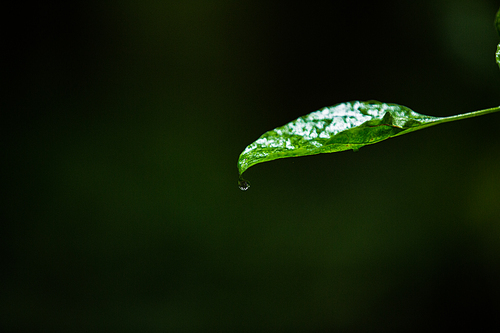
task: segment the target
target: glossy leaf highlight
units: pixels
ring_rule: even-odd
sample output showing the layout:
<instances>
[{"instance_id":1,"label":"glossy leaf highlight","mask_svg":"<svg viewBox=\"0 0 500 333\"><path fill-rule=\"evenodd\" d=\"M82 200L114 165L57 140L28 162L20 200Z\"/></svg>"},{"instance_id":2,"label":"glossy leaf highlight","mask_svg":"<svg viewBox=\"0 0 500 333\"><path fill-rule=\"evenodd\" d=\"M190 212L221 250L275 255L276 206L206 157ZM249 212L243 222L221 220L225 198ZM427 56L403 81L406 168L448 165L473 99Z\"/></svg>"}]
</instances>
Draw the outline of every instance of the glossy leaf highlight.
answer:
<instances>
[{"instance_id":1,"label":"glossy leaf highlight","mask_svg":"<svg viewBox=\"0 0 500 333\"><path fill-rule=\"evenodd\" d=\"M495 26L499 35L500 35L500 8L496 15L495 24ZM496 57L496 61L500 69L500 44L497 45Z\"/></svg>"},{"instance_id":2,"label":"glossy leaf highlight","mask_svg":"<svg viewBox=\"0 0 500 333\"><path fill-rule=\"evenodd\" d=\"M500 44L498 44L496 54L496 60L497 64L499 67L500 69Z\"/></svg>"},{"instance_id":3,"label":"glossy leaf highlight","mask_svg":"<svg viewBox=\"0 0 500 333\"><path fill-rule=\"evenodd\" d=\"M420 114L402 105L372 101L363 102L359 101L353 101L324 108L299 118L285 125L264 133L259 139L247 146L240 156L238 161L239 181L240 187L248 188L250 184L240 176L249 168L256 164L277 159L343 151L351 149L355 151L366 145L373 144L397 136L442 123L478 116L489 113L500 111L500 107L483 110L447 117L435 117Z\"/></svg>"}]
</instances>

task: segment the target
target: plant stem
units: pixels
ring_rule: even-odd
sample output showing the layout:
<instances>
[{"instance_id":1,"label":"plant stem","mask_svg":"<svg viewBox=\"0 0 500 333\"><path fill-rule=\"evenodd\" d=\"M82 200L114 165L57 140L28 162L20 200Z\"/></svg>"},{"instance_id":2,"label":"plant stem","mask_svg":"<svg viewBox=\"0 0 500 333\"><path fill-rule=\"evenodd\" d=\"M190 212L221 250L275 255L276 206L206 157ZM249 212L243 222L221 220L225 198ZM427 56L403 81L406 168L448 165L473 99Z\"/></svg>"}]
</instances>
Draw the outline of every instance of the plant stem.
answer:
<instances>
[{"instance_id":1,"label":"plant stem","mask_svg":"<svg viewBox=\"0 0 500 333\"><path fill-rule=\"evenodd\" d=\"M486 109L470 112L464 114L460 114L447 117L443 117L442 119L438 121L439 123L452 121L470 118L485 115L490 113L499 112L500 110L500 106L496 107L492 108Z\"/></svg>"},{"instance_id":2,"label":"plant stem","mask_svg":"<svg viewBox=\"0 0 500 333\"><path fill-rule=\"evenodd\" d=\"M432 117L424 121L421 125L409 128L393 136L395 137L415 131L430 127L436 125L448 122L470 118L485 115L490 113L499 112L500 110L500 106L491 108L475 111L467 113L461 114L445 117Z\"/></svg>"}]
</instances>

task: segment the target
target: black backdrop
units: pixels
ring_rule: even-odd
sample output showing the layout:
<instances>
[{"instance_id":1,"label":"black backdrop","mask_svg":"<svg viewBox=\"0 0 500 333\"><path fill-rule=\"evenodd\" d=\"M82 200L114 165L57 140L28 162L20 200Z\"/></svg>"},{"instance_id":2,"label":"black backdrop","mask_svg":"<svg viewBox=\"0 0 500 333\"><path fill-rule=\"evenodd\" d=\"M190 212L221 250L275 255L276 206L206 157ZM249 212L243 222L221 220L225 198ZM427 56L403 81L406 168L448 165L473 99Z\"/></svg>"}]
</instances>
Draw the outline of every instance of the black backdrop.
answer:
<instances>
[{"instance_id":1,"label":"black backdrop","mask_svg":"<svg viewBox=\"0 0 500 333\"><path fill-rule=\"evenodd\" d=\"M378 2L332 1L328 3L255 1L149 1L39 3L3 13L15 20L6 28L3 60L4 162L4 202L1 236L2 259L0 324L6 331L241 332L318 332L383 331L497 325L500 308L500 163L499 114L439 126L350 152L280 160L253 167L244 174L253 184L247 193L237 190L236 160L242 149L266 131L319 108L345 101L374 99L406 105L423 114L445 116L499 105L500 74L493 58L498 38L492 24L498 1L388 1Z\"/></svg>"}]
</instances>

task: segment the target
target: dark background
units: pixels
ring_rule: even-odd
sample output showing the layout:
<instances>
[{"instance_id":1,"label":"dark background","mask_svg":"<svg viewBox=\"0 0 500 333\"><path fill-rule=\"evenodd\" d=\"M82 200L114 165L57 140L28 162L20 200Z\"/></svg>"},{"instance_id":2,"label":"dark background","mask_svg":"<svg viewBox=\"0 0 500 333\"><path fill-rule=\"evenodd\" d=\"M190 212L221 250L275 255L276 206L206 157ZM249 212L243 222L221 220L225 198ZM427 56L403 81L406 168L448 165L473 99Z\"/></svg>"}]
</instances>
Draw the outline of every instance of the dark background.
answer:
<instances>
[{"instance_id":1,"label":"dark background","mask_svg":"<svg viewBox=\"0 0 500 333\"><path fill-rule=\"evenodd\" d=\"M236 164L240 151L266 131L325 106L347 101L374 99L406 105L423 114L443 116L499 106L500 73L493 57L499 39L492 23L499 4L494 0L374 1L366 4L354 1L308 2L244 1L147 1L41 2L3 13L15 20L7 27L3 56L3 180L5 197L1 232L0 325L5 331L90 332L334 332L423 330L456 327L498 327L500 311L500 113L434 127L351 152L281 160L254 166L244 174L253 184L249 192L238 191Z\"/></svg>"}]
</instances>

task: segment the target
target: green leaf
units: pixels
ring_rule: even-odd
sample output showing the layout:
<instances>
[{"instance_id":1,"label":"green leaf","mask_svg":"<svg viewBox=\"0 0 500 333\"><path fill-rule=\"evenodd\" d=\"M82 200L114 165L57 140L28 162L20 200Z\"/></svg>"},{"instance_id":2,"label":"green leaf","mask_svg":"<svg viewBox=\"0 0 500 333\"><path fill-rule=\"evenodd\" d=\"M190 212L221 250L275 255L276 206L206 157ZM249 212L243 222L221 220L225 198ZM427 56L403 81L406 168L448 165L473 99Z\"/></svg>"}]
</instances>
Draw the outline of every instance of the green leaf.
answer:
<instances>
[{"instance_id":1,"label":"green leaf","mask_svg":"<svg viewBox=\"0 0 500 333\"><path fill-rule=\"evenodd\" d=\"M500 44L498 44L496 54L496 61L500 69Z\"/></svg>"},{"instance_id":2,"label":"green leaf","mask_svg":"<svg viewBox=\"0 0 500 333\"><path fill-rule=\"evenodd\" d=\"M500 36L500 8L496 15L495 24L498 33ZM496 61L500 69L500 44L498 44L496 54Z\"/></svg>"},{"instance_id":3,"label":"green leaf","mask_svg":"<svg viewBox=\"0 0 500 333\"><path fill-rule=\"evenodd\" d=\"M478 116L494 112L500 111L500 107L493 108L447 117L436 117L419 114L404 106L374 101L353 101L324 108L299 118L285 125L265 133L257 140L249 145L241 154L238 161L239 179L239 187L244 190L248 189L249 183L242 178L242 174L250 167L256 164L277 159L343 151L351 149L355 151L366 145L373 144L397 136L442 123Z\"/></svg>"}]
</instances>

